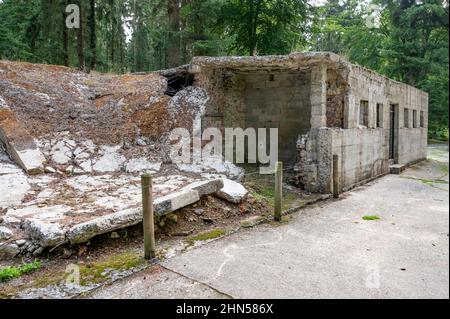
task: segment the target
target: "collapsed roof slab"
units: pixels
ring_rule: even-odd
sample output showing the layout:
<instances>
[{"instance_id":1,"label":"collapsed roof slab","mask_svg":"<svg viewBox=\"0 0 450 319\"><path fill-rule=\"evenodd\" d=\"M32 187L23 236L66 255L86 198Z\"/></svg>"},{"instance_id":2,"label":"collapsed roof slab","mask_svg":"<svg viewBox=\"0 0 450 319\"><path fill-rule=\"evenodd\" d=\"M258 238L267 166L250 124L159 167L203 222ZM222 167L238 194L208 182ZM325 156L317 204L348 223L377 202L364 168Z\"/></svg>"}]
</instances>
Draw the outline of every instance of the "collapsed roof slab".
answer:
<instances>
[{"instance_id":1,"label":"collapsed roof slab","mask_svg":"<svg viewBox=\"0 0 450 319\"><path fill-rule=\"evenodd\" d=\"M32 175L40 174L44 172L45 157L39 149L34 139L27 130L24 124L17 120L9 107L2 107L0 110L0 140L4 145L6 150L9 155L20 167L24 169L27 174Z\"/></svg>"},{"instance_id":2,"label":"collapsed roof slab","mask_svg":"<svg viewBox=\"0 0 450 319\"><path fill-rule=\"evenodd\" d=\"M324 63L334 67L348 63L338 55L330 52L307 52L303 53L295 52L288 55L260 56L237 56L215 57L194 57L190 69L191 73L200 73L202 67L207 68L216 68L244 71L265 70L263 69L278 70L299 70L306 69L311 66Z\"/></svg>"}]
</instances>

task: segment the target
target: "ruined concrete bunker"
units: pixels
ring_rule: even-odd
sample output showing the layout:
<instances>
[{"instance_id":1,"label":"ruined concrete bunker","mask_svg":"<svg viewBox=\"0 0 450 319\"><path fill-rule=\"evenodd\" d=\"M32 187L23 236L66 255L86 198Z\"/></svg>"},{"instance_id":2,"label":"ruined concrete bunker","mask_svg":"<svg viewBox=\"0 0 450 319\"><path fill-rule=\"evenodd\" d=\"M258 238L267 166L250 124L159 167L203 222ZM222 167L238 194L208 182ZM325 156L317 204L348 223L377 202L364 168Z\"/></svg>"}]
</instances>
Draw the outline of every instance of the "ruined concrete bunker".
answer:
<instances>
[{"instance_id":1,"label":"ruined concrete bunker","mask_svg":"<svg viewBox=\"0 0 450 319\"><path fill-rule=\"evenodd\" d=\"M342 191L388 173L393 166L402 167L426 158L428 111L428 94L411 86L390 79L360 66L352 64L336 54L321 52L317 53L295 53L285 56L241 57L195 57L190 66L190 72L195 74L195 85L203 88L207 91L209 98L202 120L202 127L234 128L279 128L279 158L297 173L297 184L308 191L326 193L332 192L333 155L339 155L339 173Z\"/></svg>"}]
</instances>

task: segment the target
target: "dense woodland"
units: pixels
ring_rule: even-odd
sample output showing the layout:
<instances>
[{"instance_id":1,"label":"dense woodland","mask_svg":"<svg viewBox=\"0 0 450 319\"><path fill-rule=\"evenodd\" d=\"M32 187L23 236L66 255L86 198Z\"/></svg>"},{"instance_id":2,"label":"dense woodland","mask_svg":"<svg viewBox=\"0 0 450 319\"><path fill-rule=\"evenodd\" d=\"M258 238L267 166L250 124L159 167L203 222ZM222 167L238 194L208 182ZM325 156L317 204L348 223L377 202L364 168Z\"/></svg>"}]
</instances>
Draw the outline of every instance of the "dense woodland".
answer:
<instances>
[{"instance_id":1,"label":"dense woodland","mask_svg":"<svg viewBox=\"0 0 450 319\"><path fill-rule=\"evenodd\" d=\"M430 93L430 137L448 139L449 21L449 1L435 0L340 0L318 1L284 0L0 0L0 58L77 67L86 71L115 72L121 73L147 71L168 68L184 64L197 55L252 55L285 54L294 51L332 51L347 57L350 61L370 68L390 77L420 88ZM80 28L66 28L66 7L70 4L78 4L81 12ZM380 20L373 19L375 12L380 12Z\"/></svg>"}]
</instances>

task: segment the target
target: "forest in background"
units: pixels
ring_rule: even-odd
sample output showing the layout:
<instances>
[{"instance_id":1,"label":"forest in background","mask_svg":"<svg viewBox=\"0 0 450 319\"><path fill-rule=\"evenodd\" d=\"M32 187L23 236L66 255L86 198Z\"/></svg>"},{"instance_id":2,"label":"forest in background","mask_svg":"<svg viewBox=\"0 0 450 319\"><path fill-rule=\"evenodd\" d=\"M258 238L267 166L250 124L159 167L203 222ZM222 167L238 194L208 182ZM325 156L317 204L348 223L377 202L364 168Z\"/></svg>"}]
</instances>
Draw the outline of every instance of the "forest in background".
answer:
<instances>
[{"instance_id":1,"label":"forest in background","mask_svg":"<svg viewBox=\"0 0 450 319\"><path fill-rule=\"evenodd\" d=\"M430 92L430 137L448 140L449 102L449 46L449 1L435 0L340 0L318 1L284 0L0 0L0 58L5 59L71 66L87 71L112 72L120 73L149 71L173 67L188 63L193 56L252 55L287 54L294 51L331 51L346 57L349 61L365 66L389 77ZM80 9L80 28L70 29L66 27L66 7L70 4L77 4Z\"/></svg>"}]
</instances>

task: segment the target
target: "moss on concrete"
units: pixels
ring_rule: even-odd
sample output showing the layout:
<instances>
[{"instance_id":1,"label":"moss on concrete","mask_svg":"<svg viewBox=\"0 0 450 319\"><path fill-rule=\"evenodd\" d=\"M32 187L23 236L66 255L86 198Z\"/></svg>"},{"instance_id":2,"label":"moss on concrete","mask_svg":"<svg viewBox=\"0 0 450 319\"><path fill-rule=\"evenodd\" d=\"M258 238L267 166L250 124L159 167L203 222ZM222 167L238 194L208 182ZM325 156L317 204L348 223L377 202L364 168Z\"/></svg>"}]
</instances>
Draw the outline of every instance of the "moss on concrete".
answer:
<instances>
[{"instance_id":1,"label":"moss on concrete","mask_svg":"<svg viewBox=\"0 0 450 319\"><path fill-rule=\"evenodd\" d=\"M80 285L84 286L91 284L96 284L109 280L111 271L123 271L138 267L146 263L142 256L136 253L129 252L113 256L103 261L97 262L91 264L80 266Z\"/></svg>"},{"instance_id":2,"label":"moss on concrete","mask_svg":"<svg viewBox=\"0 0 450 319\"><path fill-rule=\"evenodd\" d=\"M194 236L188 238L188 242L192 243L192 244L198 241L205 241L217 238L222 236L225 235L226 231L223 229L216 229L209 232L204 233Z\"/></svg>"},{"instance_id":3,"label":"moss on concrete","mask_svg":"<svg viewBox=\"0 0 450 319\"><path fill-rule=\"evenodd\" d=\"M418 181L424 184L425 185L443 190L445 189L443 189L435 186L435 185L440 184L444 184L448 185L449 184L447 181L438 179L432 180L430 179L418 178L406 176L402 176L402 178L412 180Z\"/></svg>"}]
</instances>

